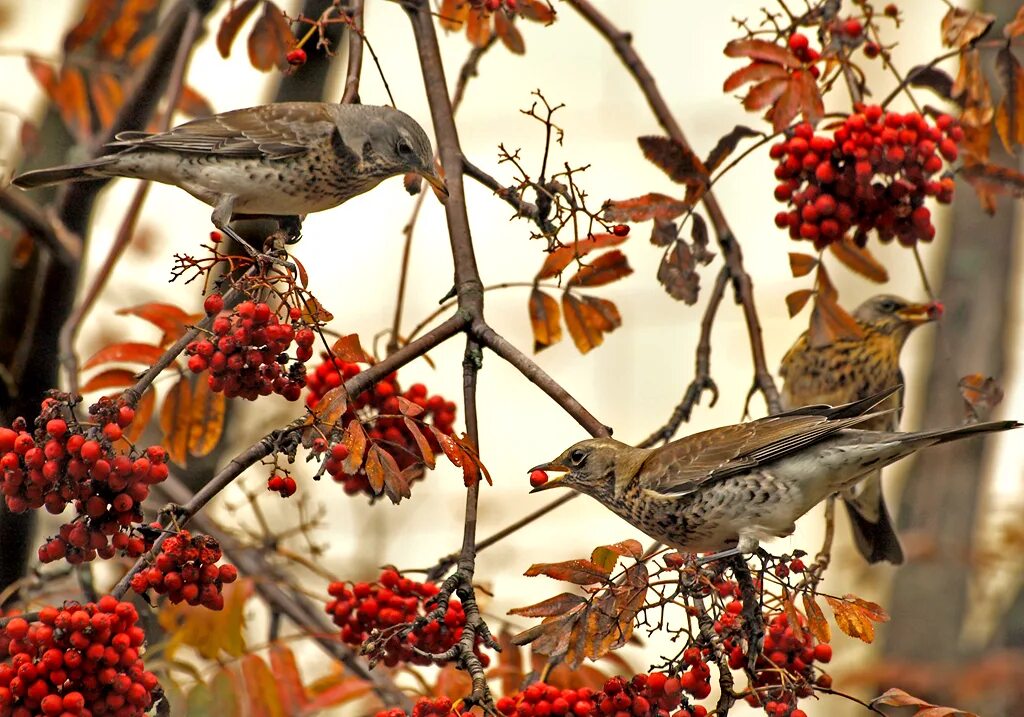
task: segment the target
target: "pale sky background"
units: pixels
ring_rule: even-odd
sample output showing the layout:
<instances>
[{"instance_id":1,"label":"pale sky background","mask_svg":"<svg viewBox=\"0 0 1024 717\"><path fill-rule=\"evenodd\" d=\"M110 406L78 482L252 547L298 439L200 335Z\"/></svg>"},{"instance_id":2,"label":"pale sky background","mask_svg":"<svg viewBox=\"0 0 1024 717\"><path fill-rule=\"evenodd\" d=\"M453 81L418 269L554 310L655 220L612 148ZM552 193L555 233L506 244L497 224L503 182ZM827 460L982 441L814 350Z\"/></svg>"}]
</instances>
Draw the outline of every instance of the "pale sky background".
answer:
<instances>
[{"instance_id":1,"label":"pale sky background","mask_svg":"<svg viewBox=\"0 0 1024 717\"><path fill-rule=\"evenodd\" d=\"M662 172L642 158L635 137L661 132L635 84L605 43L567 6L557 2L558 21L550 27L520 21L528 55L519 58L498 45L484 58L457 119L464 153L506 185L512 180L512 167L497 164L497 144L521 148L525 167L538 171L543 127L518 112L531 106L531 91L540 88L551 103L566 103L555 119L566 130L564 146L554 148L553 164L592 165L578 180L595 208L606 198L624 199L650 192L679 192ZM596 351L581 357L569 339L537 356L539 364L626 442L640 440L667 418L693 375L693 355L706 295L692 308L671 299L654 280L661 252L648 243L649 224L637 225L624 247L635 274L591 293L617 302L624 322ZM767 126L720 89L727 74L742 65L721 55L722 46L739 34L731 17L756 17L763 2L688 3L595 1L627 30L700 156L734 125ZM309 217L294 253L309 270L311 288L336 317L332 329L360 334L365 345L390 324L402 247L401 231L415 203L394 179L336 209ZM413 499L397 507L381 502L368 511L363 498L347 498L332 481L300 481L300 493L327 506L328 516L318 538L330 546L323 562L342 579L369 579L381 563L412 569L430 565L459 546L464 494L459 473L444 463L413 489ZM587 435L549 399L489 352L479 379L481 449L496 484L482 490L481 538L546 502L551 495L529 496L525 471ZM155 185L139 225L156 240L145 252L132 248L79 343L82 356L114 337L145 341L149 330L141 321L111 316L116 308L165 299L197 311L201 301L197 285L167 285L173 252L193 249L208 236L210 209L179 190ZM765 150L750 157L715 187L753 278L770 370L775 371L784 352L806 326L807 314L789 320L782 297L811 281L790 277L787 251L809 251L775 228L772 165ZM487 610L495 616L563 590L554 580L521 577L530 563L584 557L594 546L642 535L586 497L582 498L478 556L477 579L496 593ZM530 280L543 261L542 245L529 241L530 228L487 190L467 179L470 218L483 283ZM712 373L722 393L716 408L698 407L683 434L737 421L751 380L751 362L742 315L728 291L713 334ZM370 0L365 27L398 105L432 130L409 24L398 4ZM266 77L250 68L245 52L243 28L230 59L222 60L211 41L227 3L208 22L210 36L194 55L188 81L220 111L266 102ZM442 206L428 198L417 227L404 327L406 331L429 313L451 285L451 264ZM52 3L44 15L23 2L0 2L12 18L1 34L3 49L56 53L69 16L77 16L79 2ZM891 569L858 563L843 519L826 588L884 602ZM419 380L461 404L461 363L464 341L460 338L430 353L437 370L420 360L399 373L404 388ZM942 2L914 3L913 30L900 32L895 61L904 69L938 52ZM525 288L488 293L485 310L490 324L525 351L532 347ZM939 325L917 330L904 354L911 398L904 427L921 427L915 364L930 352L946 361L955 339ZM136 183L120 179L104 192L90 246L89 266L99 265ZM242 408L250 426L236 427L232 439L242 449L267 430L297 416L301 407L273 399ZM882 290L921 300L924 295L910 252L871 242L893 278ZM3 54L7 104L31 114L41 108L41 94L16 54ZM987 444L998 451L999 505L1019 498L1023 442L991 439ZM797 535L768 545L774 553L801 548L813 554L821 543L820 509L799 522ZM1000 378L1007 393L1001 416L1024 417L1020 341L1014 346L1014 373ZM845 306L852 307L881 289L831 263ZM464 34L440 35L450 84L470 48ZM836 632L836 675L864 658L853 640ZM371 60L366 58L361 94L364 103L388 102ZM946 234L938 211L939 237L921 249L935 283ZM269 495L263 505L287 526L295 519L294 506ZM5 156L16 155L17 122L1 115ZM1021 292L1007 300L1007 320L1021 326ZM702 291L711 288L721 258L702 271ZM880 97L892 87L877 65L875 74ZM842 699L809 708L834 714ZM249 486L266 480L265 469L246 475ZM898 469L887 484L889 496L898 492ZM764 415L760 397L752 403L754 415ZM635 652L630 659L641 670L647 664ZM237 504L241 493L231 489L226 495Z\"/></svg>"}]
</instances>

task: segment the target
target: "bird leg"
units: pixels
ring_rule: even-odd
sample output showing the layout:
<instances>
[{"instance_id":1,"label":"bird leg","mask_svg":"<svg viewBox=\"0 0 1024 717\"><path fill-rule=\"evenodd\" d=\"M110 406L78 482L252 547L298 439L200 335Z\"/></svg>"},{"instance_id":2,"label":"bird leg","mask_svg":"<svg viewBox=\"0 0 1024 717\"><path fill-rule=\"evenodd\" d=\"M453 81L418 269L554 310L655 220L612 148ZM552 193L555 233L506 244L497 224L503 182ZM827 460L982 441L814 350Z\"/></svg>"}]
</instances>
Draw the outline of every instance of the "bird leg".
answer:
<instances>
[{"instance_id":1,"label":"bird leg","mask_svg":"<svg viewBox=\"0 0 1024 717\"><path fill-rule=\"evenodd\" d=\"M302 217L295 215L291 216L282 216L277 218L279 229L281 232L285 233L286 237L285 244L291 245L296 243L301 239Z\"/></svg>"},{"instance_id":2,"label":"bird leg","mask_svg":"<svg viewBox=\"0 0 1024 717\"><path fill-rule=\"evenodd\" d=\"M234 195L227 194L221 196L217 203L211 216L211 221L218 230L241 246L252 259L257 262L266 261L279 265L292 275L296 275L297 271L293 264L278 257L262 252L240 236L230 225L235 197ZM294 217L297 223L299 217Z\"/></svg>"},{"instance_id":3,"label":"bird leg","mask_svg":"<svg viewBox=\"0 0 1024 717\"><path fill-rule=\"evenodd\" d=\"M744 554L752 554L758 552L760 548L758 539L751 535L740 535L737 545L735 547L707 555L699 559L695 562L695 566L699 567L715 561L739 556L741 559Z\"/></svg>"}]
</instances>

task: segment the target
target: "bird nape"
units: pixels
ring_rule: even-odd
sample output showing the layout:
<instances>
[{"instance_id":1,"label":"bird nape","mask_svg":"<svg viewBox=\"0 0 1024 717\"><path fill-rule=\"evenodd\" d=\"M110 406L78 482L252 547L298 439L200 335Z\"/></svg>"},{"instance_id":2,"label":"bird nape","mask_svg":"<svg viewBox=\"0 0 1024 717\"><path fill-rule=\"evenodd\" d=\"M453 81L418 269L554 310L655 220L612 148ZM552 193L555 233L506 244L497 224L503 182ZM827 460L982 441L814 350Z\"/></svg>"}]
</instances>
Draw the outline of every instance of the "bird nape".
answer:
<instances>
[{"instance_id":1,"label":"bird nape","mask_svg":"<svg viewBox=\"0 0 1024 717\"><path fill-rule=\"evenodd\" d=\"M216 227L234 239L242 241L228 224L235 217L274 217L282 221L282 229L296 234L303 215L332 208L398 174L416 173L432 185L443 202L448 192L444 181L435 170L430 140L420 125L405 113L390 107L309 102L287 102L240 109L190 121L163 133L121 132L108 147L116 151L81 163L30 171L13 178L12 183L23 188L114 177L129 177L175 185L214 208L211 219Z\"/></svg>"},{"instance_id":2,"label":"bird nape","mask_svg":"<svg viewBox=\"0 0 1024 717\"><path fill-rule=\"evenodd\" d=\"M899 364L900 354L906 340L915 328L940 319L943 309L940 303L916 303L894 295L878 295L865 300L852 314L860 330L860 336L835 339L823 346L814 345L808 332L804 332L783 357L779 373L784 380L780 395L783 409L788 410L811 404L856 401L905 382ZM855 545L868 562L888 561L896 565L903 562L902 549L884 498L880 470L875 470L840 494L850 519ZM903 399L903 391L890 397L885 406L894 410L864 422L860 429L898 431Z\"/></svg>"},{"instance_id":3,"label":"bird nape","mask_svg":"<svg viewBox=\"0 0 1024 717\"><path fill-rule=\"evenodd\" d=\"M868 474L924 448L978 434L1017 428L1023 424L1013 421L999 421L909 433L860 429L861 425L885 414L874 409L899 390L897 386L858 401L836 406L814 405L745 423L716 428L689 436L655 449L635 448L610 438L589 439L572 445L554 460L531 469L564 473L534 488L534 492L564 486L589 495L651 537L681 552L712 552L699 563L757 551L761 540L790 535L795 529L795 521L828 496L848 488Z\"/></svg>"}]
</instances>

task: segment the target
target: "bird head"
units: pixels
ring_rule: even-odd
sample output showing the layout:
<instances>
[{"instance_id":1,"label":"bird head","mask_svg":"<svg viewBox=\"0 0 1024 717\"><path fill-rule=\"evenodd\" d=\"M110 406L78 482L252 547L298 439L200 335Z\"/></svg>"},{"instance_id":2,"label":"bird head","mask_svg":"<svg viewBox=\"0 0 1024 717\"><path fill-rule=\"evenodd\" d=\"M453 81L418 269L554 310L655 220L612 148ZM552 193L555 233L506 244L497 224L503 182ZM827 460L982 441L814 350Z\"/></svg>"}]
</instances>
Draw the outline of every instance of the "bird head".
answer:
<instances>
[{"instance_id":1,"label":"bird head","mask_svg":"<svg viewBox=\"0 0 1024 717\"><path fill-rule=\"evenodd\" d=\"M570 446L552 461L538 465L531 470L562 472L563 475L552 477L545 483L535 488L530 492L537 492L558 487L568 487L595 497L617 498L625 486L639 470L649 451L632 447L611 438L596 438L582 441Z\"/></svg>"},{"instance_id":2,"label":"bird head","mask_svg":"<svg viewBox=\"0 0 1024 717\"><path fill-rule=\"evenodd\" d=\"M895 295L877 295L865 301L854 311L854 318L860 323L886 334L893 334L905 338L913 328L940 318L943 312L943 306L940 302L914 303Z\"/></svg>"},{"instance_id":3,"label":"bird head","mask_svg":"<svg viewBox=\"0 0 1024 717\"><path fill-rule=\"evenodd\" d=\"M423 128L411 117L403 112L390 107L381 106L373 109L379 111L379 121L371 123L368 132L374 153L379 157L384 169L391 175L412 172L420 176L434 187L442 203L448 196L448 190L445 182L435 168L431 143Z\"/></svg>"}]
</instances>

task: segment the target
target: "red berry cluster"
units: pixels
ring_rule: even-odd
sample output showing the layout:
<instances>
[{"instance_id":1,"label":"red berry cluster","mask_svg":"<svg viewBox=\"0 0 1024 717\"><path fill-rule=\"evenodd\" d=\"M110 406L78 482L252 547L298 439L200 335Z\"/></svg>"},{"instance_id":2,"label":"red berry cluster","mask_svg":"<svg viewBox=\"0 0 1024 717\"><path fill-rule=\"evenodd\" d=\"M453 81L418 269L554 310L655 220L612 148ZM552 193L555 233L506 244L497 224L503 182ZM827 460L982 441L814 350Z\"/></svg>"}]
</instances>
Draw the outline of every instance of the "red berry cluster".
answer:
<instances>
[{"instance_id":1,"label":"red berry cluster","mask_svg":"<svg viewBox=\"0 0 1024 717\"><path fill-rule=\"evenodd\" d=\"M208 380L211 391L224 393L228 398L241 397L250 401L275 392L291 401L298 400L306 380L304 363L312 357L315 333L301 322L302 312L296 308L289 309L290 323L282 323L270 306L263 302L243 301L230 312L213 320L211 337L189 343L186 348L189 369L196 374L210 369ZM204 307L208 315L215 316L223 311L223 298L218 294L212 294L205 299ZM294 358L290 358L286 352L294 340L296 347Z\"/></svg>"},{"instance_id":2,"label":"red berry cluster","mask_svg":"<svg viewBox=\"0 0 1024 717\"><path fill-rule=\"evenodd\" d=\"M356 583L334 582L329 585L328 591L332 598L326 605L326 611L341 629L341 640L352 646L361 646L374 631L384 631L412 622L432 609L440 588L432 582L421 583L402 576L395 569L384 569L376 583ZM461 637L465 623L465 615L459 599L452 597L442 620L430 622L415 629L400 640L396 635L385 643L382 660L387 666L394 666L401 662L423 665L429 664L429 660L413 650L413 646L428 653L440 653L452 647ZM484 666L489 665L489 656L477 653Z\"/></svg>"},{"instance_id":3,"label":"red berry cluster","mask_svg":"<svg viewBox=\"0 0 1024 717\"><path fill-rule=\"evenodd\" d=\"M268 479L267 487L269 491L279 493L282 498L287 498L292 496L297 490L297 483L291 475L274 473ZM346 454L348 449L341 445L340 447L345 449Z\"/></svg>"},{"instance_id":4,"label":"red berry cluster","mask_svg":"<svg viewBox=\"0 0 1024 717\"><path fill-rule=\"evenodd\" d=\"M138 614L134 606L108 595L93 603L66 602L62 608L43 607L36 622L17 617L10 619L0 633L0 717L73 716L106 715L113 717L134 717L144 715L159 693L157 677L145 669L139 654L145 638L142 628L137 626Z\"/></svg>"},{"instance_id":5,"label":"red berry cluster","mask_svg":"<svg viewBox=\"0 0 1024 717\"><path fill-rule=\"evenodd\" d=\"M586 687L575 689L560 689L542 682L532 684L523 691L500 698L495 705L498 712L509 717L562 717L566 715L578 717L704 717L708 712L703 706L684 706L680 680L660 672L638 674L631 678L613 677L606 681L602 690L596 692Z\"/></svg>"},{"instance_id":6,"label":"red berry cluster","mask_svg":"<svg viewBox=\"0 0 1024 717\"><path fill-rule=\"evenodd\" d=\"M788 228L791 238L813 241L818 250L843 238L851 228L857 228L853 239L863 247L869 231L875 230L883 241L895 239L906 246L935 237L929 209L923 205L926 197L934 197L941 203L950 203L955 183L951 177L934 178L946 163L958 158L958 144L964 132L950 115L938 115L934 125L917 112L902 114L884 111L880 106L867 106L852 114L829 136L814 133L813 127L805 122L794 127L789 138L772 146L769 156L779 161L774 174L780 181L775 190L776 200L790 205L790 210L777 213L775 221L780 228Z\"/></svg>"},{"instance_id":7,"label":"red berry cluster","mask_svg":"<svg viewBox=\"0 0 1024 717\"><path fill-rule=\"evenodd\" d=\"M429 698L421 696L414 704L411 713L412 717L446 717L450 714L461 714L453 709L454 704L450 698L446 697ZM376 713L375 717L409 717L405 711L397 707L386 710L382 710Z\"/></svg>"},{"instance_id":8,"label":"red berry cluster","mask_svg":"<svg viewBox=\"0 0 1024 717\"><path fill-rule=\"evenodd\" d=\"M237 569L231 564L215 565L222 557L221 547L214 538L204 535L192 536L188 530L182 530L176 534L168 537L160 544L160 551L152 566L135 574L131 581L131 587L137 594L144 594L151 589L161 595L165 594L171 603L185 602L191 605L201 605L213 610L221 610L224 605L222 590L224 584L231 583L237 579Z\"/></svg>"},{"instance_id":9,"label":"red berry cluster","mask_svg":"<svg viewBox=\"0 0 1024 717\"><path fill-rule=\"evenodd\" d=\"M39 549L39 560L44 563L66 558L71 563L81 563L98 557L110 558L119 550L132 557L140 556L145 549L144 540L130 535L134 525L142 520L141 504L148 496L150 486L164 480L168 476L167 455L161 446L153 446L143 451L119 452L113 447L135 416L135 411L127 405L105 397L89 409L93 421L87 424L77 421L69 395L56 393L43 401L32 431L23 417L16 419L10 428L0 428L0 486L9 510L16 513L44 507L51 513L59 514L72 502L78 514Z\"/></svg>"},{"instance_id":10,"label":"red berry cluster","mask_svg":"<svg viewBox=\"0 0 1024 717\"><path fill-rule=\"evenodd\" d=\"M791 35L788 40L788 46L791 52L802 62L810 66L807 70L812 77L816 79L820 76L820 69L813 64L820 59L820 52L809 46L809 41L806 35L798 32Z\"/></svg>"},{"instance_id":11,"label":"red berry cluster","mask_svg":"<svg viewBox=\"0 0 1024 717\"><path fill-rule=\"evenodd\" d=\"M481 2L478 0L476 4L481 5L489 12L496 12L504 6L504 7L508 13L515 13L518 8L518 0L484 0Z\"/></svg>"},{"instance_id":12,"label":"red berry cluster","mask_svg":"<svg viewBox=\"0 0 1024 717\"><path fill-rule=\"evenodd\" d=\"M428 396L428 389L424 384L416 383L403 392L397 380L397 373L391 373L368 390L351 399L341 422L345 423L358 417L364 421L368 415L377 417L366 433L371 441L384 443L402 470L418 462L421 456L414 438L406 427L399 408L398 397L402 397L424 410L414 420L430 423L444 434L452 434L457 406L440 395ZM307 378L308 391L307 404L312 410L327 392L358 374L362 369L356 364L333 359L325 355L324 360ZM345 492L351 495L362 493L375 497L364 469L353 474L344 473L342 464L348 453L344 445L334 445L327 459L325 469L336 481L343 484ZM436 440L429 431L423 431L424 435L433 450L439 450Z\"/></svg>"}]
</instances>

